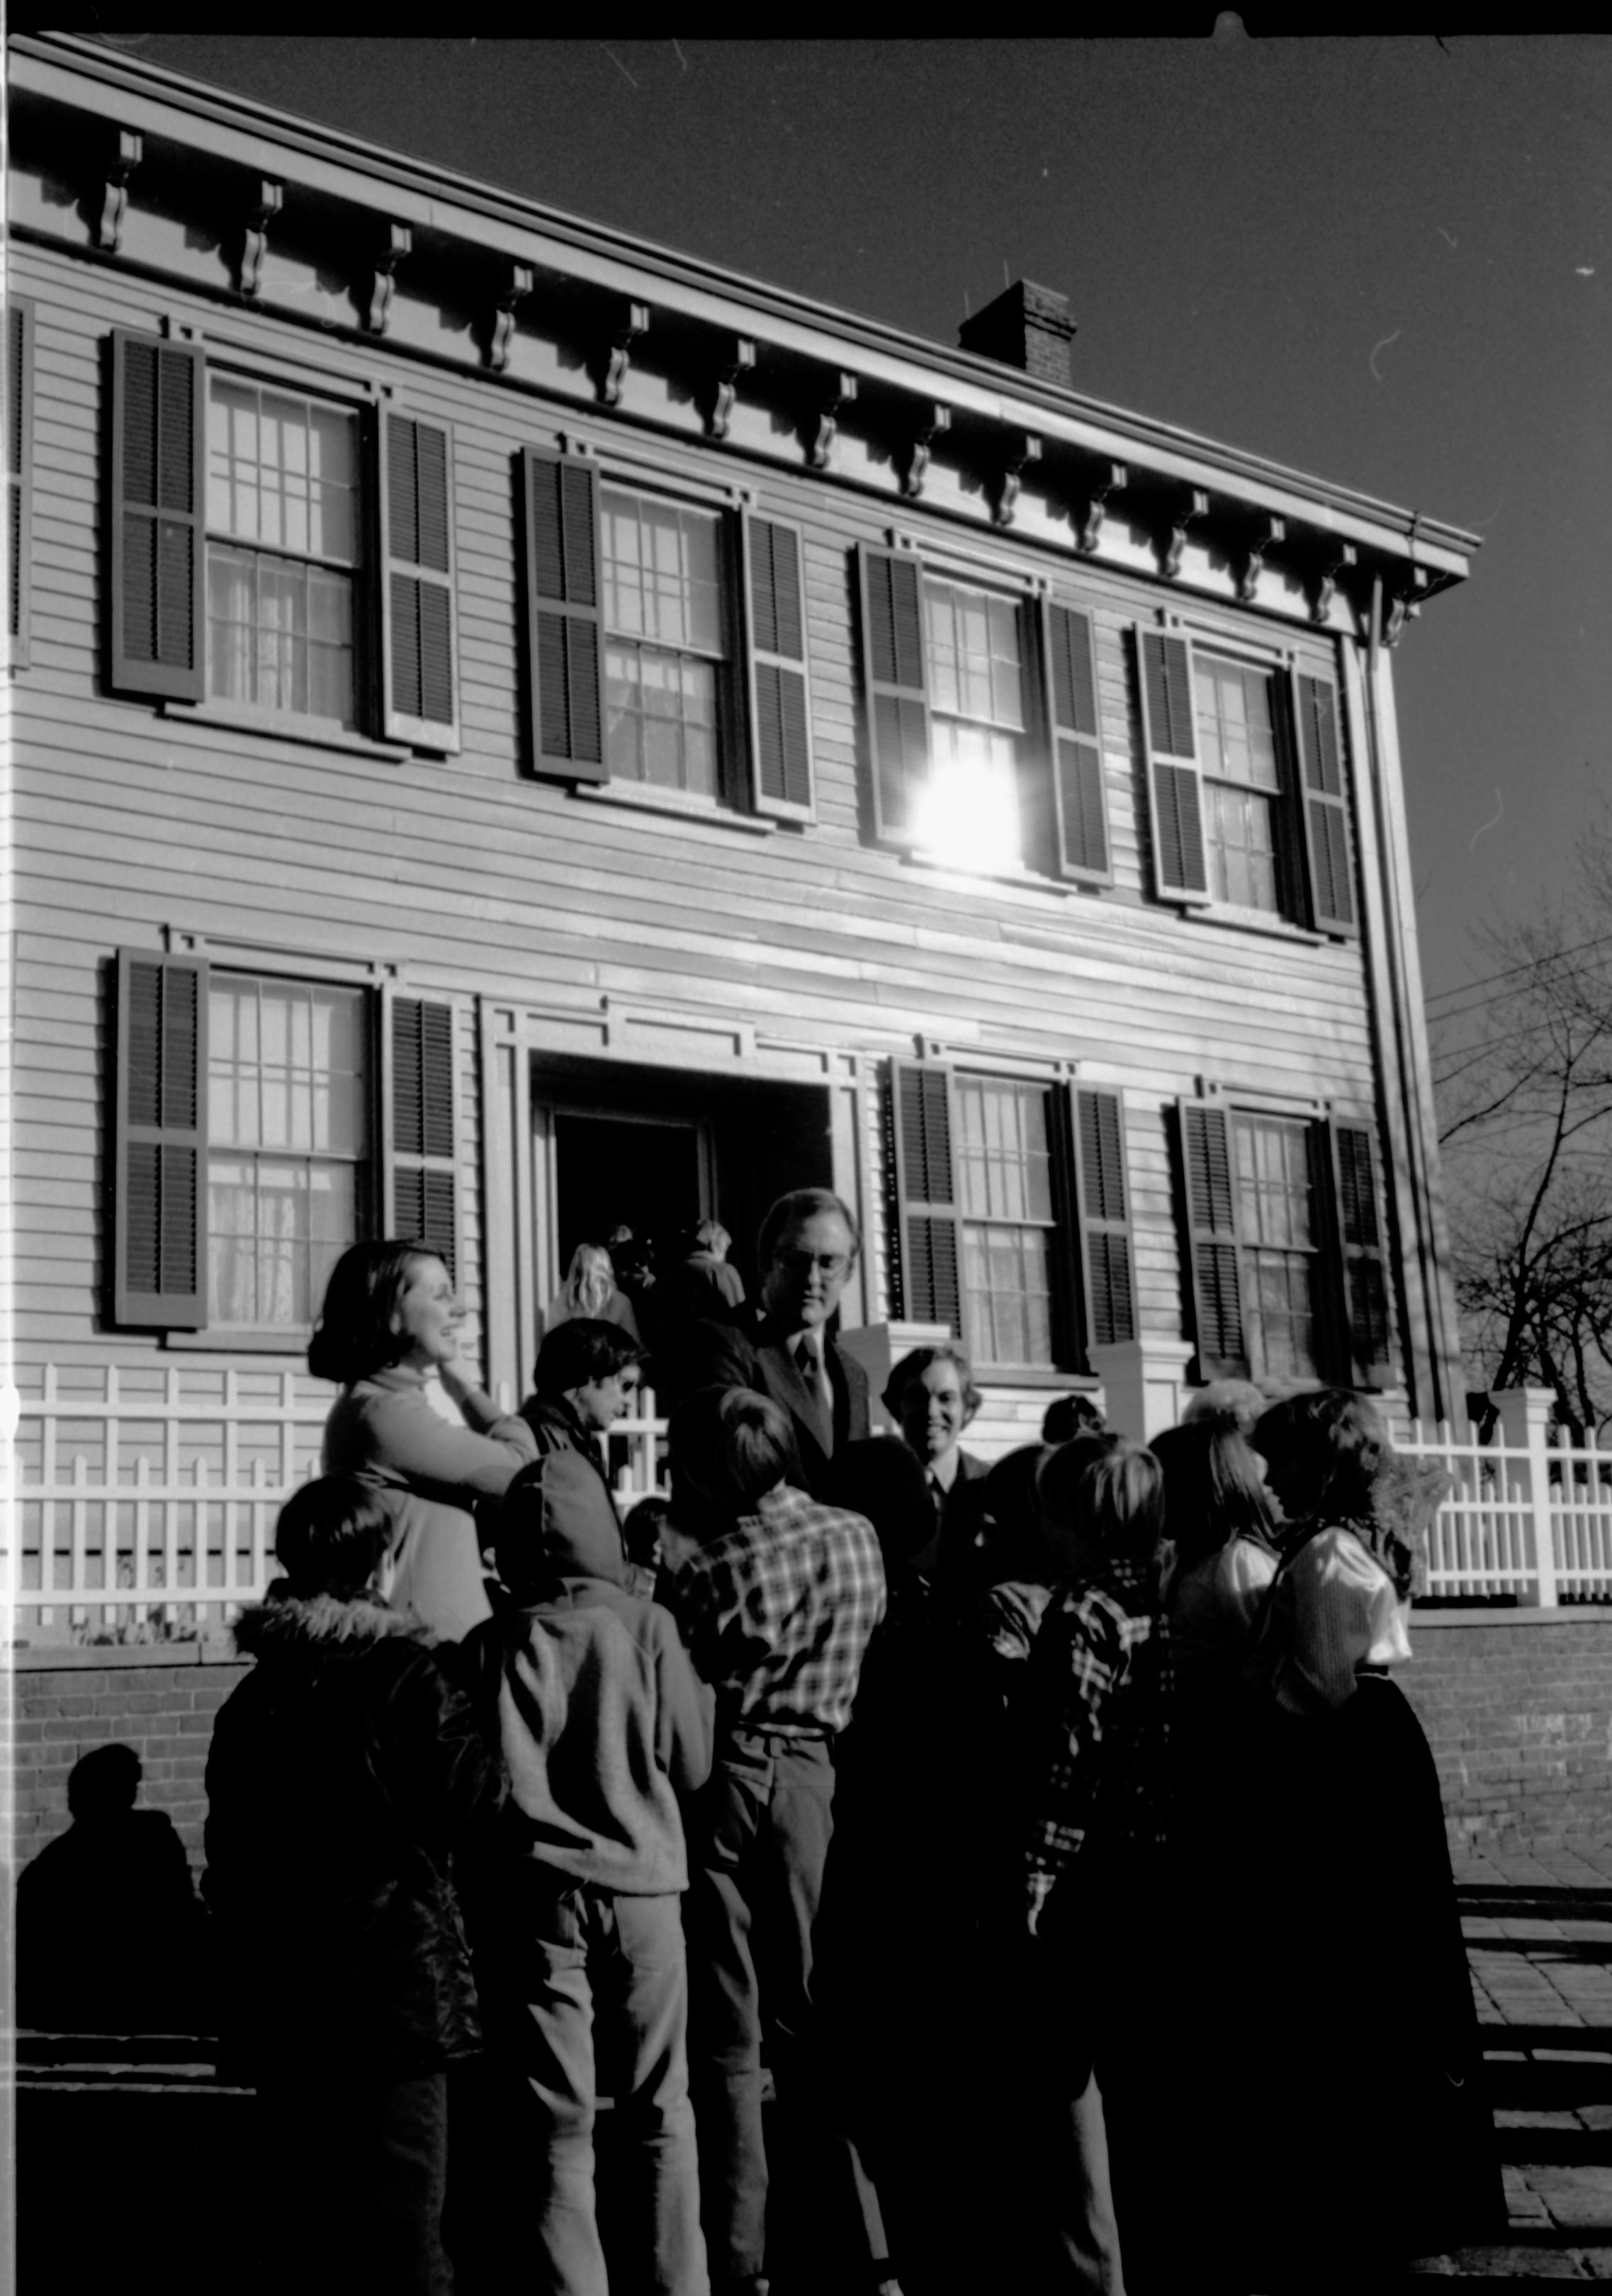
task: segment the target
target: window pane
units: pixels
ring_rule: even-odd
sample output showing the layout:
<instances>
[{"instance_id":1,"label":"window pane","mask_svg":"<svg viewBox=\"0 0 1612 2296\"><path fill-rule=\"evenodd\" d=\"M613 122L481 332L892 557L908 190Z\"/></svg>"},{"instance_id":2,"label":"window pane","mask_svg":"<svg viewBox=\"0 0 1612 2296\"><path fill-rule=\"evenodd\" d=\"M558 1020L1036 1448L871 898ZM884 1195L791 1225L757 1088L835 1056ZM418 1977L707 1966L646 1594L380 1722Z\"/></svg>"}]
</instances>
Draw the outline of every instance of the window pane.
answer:
<instances>
[{"instance_id":1,"label":"window pane","mask_svg":"<svg viewBox=\"0 0 1612 2296\"><path fill-rule=\"evenodd\" d=\"M360 1170L368 1148L364 994L362 990L215 973L209 988L209 1319L222 1326L297 1328L308 1323L334 1258L357 1237Z\"/></svg>"},{"instance_id":2,"label":"window pane","mask_svg":"<svg viewBox=\"0 0 1612 2296\"><path fill-rule=\"evenodd\" d=\"M607 488L601 496L604 556L604 609L607 629L619 636L645 638L662 646L720 656L723 652L718 521L715 514Z\"/></svg>"},{"instance_id":3,"label":"window pane","mask_svg":"<svg viewBox=\"0 0 1612 2296\"><path fill-rule=\"evenodd\" d=\"M925 581L924 588L930 704L935 710L1016 732L1024 730L1024 719L1018 609L1011 600L936 581Z\"/></svg>"},{"instance_id":4,"label":"window pane","mask_svg":"<svg viewBox=\"0 0 1612 2296\"><path fill-rule=\"evenodd\" d=\"M1215 899L1274 913L1278 905L1272 800L1236 785L1206 782L1204 817L1211 896Z\"/></svg>"},{"instance_id":5,"label":"window pane","mask_svg":"<svg viewBox=\"0 0 1612 2296\"><path fill-rule=\"evenodd\" d=\"M606 647L607 758L612 776L716 799L719 791L716 668L704 660L614 642Z\"/></svg>"},{"instance_id":6,"label":"window pane","mask_svg":"<svg viewBox=\"0 0 1612 2296\"><path fill-rule=\"evenodd\" d=\"M1270 676L1258 670L1199 652L1194 655L1195 693L1201 760L1205 772L1214 776L1272 791L1279 788Z\"/></svg>"},{"instance_id":7,"label":"window pane","mask_svg":"<svg viewBox=\"0 0 1612 2296\"><path fill-rule=\"evenodd\" d=\"M1239 1115L1233 1125L1240 1229L1244 1243L1245 1333L1257 1375L1317 1377L1315 1314L1317 1275L1308 1127L1301 1121Z\"/></svg>"}]
</instances>

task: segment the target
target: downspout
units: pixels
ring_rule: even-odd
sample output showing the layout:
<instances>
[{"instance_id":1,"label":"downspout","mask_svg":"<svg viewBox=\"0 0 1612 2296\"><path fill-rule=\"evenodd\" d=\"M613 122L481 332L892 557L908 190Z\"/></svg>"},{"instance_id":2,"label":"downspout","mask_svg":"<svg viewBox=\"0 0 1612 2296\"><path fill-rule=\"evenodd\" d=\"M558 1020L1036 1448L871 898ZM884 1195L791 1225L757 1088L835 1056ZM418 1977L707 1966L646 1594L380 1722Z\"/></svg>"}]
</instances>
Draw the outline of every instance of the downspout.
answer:
<instances>
[{"instance_id":1,"label":"downspout","mask_svg":"<svg viewBox=\"0 0 1612 2296\"><path fill-rule=\"evenodd\" d=\"M1366 716L1380 873L1387 924L1387 954L1391 983L1393 1037L1401 1104L1404 1111L1408 1170L1414 1219L1415 1242L1425 1314L1429 1384L1436 1423L1454 1417L1445 1391L1443 1362L1445 1341L1440 1273L1430 1253L1432 1189L1426 1161L1420 1096L1407 1039L1408 995L1402 931L1403 919L1385 800L1382 745L1379 710L1379 677L1381 647L1382 578L1373 575L1368 637Z\"/></svg>"}]
</instances>

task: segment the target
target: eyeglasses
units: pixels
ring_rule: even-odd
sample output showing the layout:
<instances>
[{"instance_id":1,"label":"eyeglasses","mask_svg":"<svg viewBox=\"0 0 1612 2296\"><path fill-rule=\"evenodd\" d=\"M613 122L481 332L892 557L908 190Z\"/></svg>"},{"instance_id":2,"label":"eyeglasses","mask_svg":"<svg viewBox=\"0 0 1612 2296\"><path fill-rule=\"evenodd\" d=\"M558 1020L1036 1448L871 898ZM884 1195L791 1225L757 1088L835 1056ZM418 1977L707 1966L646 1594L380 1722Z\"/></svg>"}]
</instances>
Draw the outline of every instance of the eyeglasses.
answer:
<instances>
[{"instance_id":1,"label":"eyeglasses","mask_svg":"<svg viewBox=\"0 0 1612 2296\"><path fill-rule=\"evenodd\" d=\"M846 1254L814 1254L802 1250L786 1250L775 1253L776 1263L794 1274L807 1275L814 1269L829 1282L847 1274L851 1263L850 1256Z\"/></svg>"}]
</instances>

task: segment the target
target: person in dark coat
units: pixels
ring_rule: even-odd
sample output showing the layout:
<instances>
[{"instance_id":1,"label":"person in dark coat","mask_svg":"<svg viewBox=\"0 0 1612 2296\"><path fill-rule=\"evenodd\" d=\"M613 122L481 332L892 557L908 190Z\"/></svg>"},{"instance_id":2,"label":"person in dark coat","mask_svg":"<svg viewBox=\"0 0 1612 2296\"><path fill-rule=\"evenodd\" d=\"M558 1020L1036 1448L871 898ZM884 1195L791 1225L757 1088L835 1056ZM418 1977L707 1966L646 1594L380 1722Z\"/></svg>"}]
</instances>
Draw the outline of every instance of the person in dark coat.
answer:
<instances>
[{"instance_id":1,"label":"person in dark coat","mask_svg":"<svg viewBox=\"0 0 1612 2296\"><path fill-rule=\"evenodd\" d=\"M206 1957L209 1943L204 1913L197 1900L183 1843L166 1811L135 1807L143 1773L139 1754L127 1743L110 1742L85 1754L70 1773L67 1792L72 1824L32 1857L19 1879L17 1902L17 2016L22 2025L60 2031L127 2033L193 2031L207 2013ZM108 1938L107 1906L118 1907L116 1929Z\"/></svg>"},{"instance_id":2,"label":"person in dark coat","mask_svg":"<svg viewBox=\"0 0 1612 2296\"><path fill-rule=\"evenodd\" d=\"M609 1485L604 1440L610 1428L624 1415L639 1384L642 1348L617 1325L605 1320L577 1317L559 1325L544 1336L534 1369L534 1394L521 1405L520 1415L536 1437L539 1458L557 1449L573 1450L589 1460Z\"/></svg>"},{"instance_id":3,"label":"person in dark coat","mask_svg":"<svg viewBox=\"0 0 1612 2296\"><path fill-rule=\"evenodd\" d=\"M275 1550L287 1576L236 1623L236 1646L258 1661L217 1713L207 1768L206 1898L222 1928L226 2037L258 2087L267 2126L262 2153L285 2182L284 2253L274 2258L271 2284L304 2290L386 2289L391 2296L443 2296L454 2284L440 2233L446 2168L447 2066L479 2052L481 2038L472 1974L451 1875L452 1853L495 1816L503 1789L495 1755L477 1732L469 1707L439 1669L428 1632L369 1589L391 1522L380 1495L354 1478L331 1476L304 1485L281 1511Z\"/></svg>"},{"instance_id":4,"label":"person in dark coat","mask_svg":"<svg viewBox=\"0 0 1612 2296\"><path fill-rule=\"evenodd\" d=\"M861 1244L857 1225L848 1206L826 1189L810 1188L791 1192L775 1201L762 1222L757 1241L762 1314L750 1328L702 1318L691 1325L676 1358L661 1368L660 1378L671 1402L710 1386L764 1393L781 1406L790 1422L806 1489L815 1498L826 1496L830 1463L837 1449L871 1433L868 1381L861 1364L832 1337L831 1325Z\"/></svg>"},{"instance_id":5,"label":"person in dark coat","mask_svg":"<svg viewBox=\"0 0 1612 2296\"><path fill-rule=\"evenodd\" d=\"M967 1352L953 1341L912 1349L893 1367L880 1398L899 1426L903 1441L922 1466L934 1518L931 1533L912 1562L929 1580L948 1578L956 1564L980 1543L984 1482L988 1473L988 1462L962 1447L959 1439L984 1400L974 1382Z\"/></svg>"}]
</instances>

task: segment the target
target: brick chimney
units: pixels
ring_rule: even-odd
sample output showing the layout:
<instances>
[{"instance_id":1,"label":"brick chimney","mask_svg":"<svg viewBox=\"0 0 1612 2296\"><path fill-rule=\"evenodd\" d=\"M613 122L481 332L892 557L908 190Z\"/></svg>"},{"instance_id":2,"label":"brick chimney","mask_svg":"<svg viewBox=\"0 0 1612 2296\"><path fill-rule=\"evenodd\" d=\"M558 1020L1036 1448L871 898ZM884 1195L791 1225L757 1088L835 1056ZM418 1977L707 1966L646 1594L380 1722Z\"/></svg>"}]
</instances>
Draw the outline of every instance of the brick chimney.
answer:
<instances>
[{"instance_id":1,"label":"brick chimney","mask_svg":"<svg viewBox=\"0 0 1612 2296\"><path fill-rule=\"evenodd\" d=\"M1021 279L962 324L959 332L960 346L970 352L1009 365L1039 381L1067 389L1074 387L1070 343L1076 331L1066 296L1034 283Z\"/></svg>"}]
</instances>

